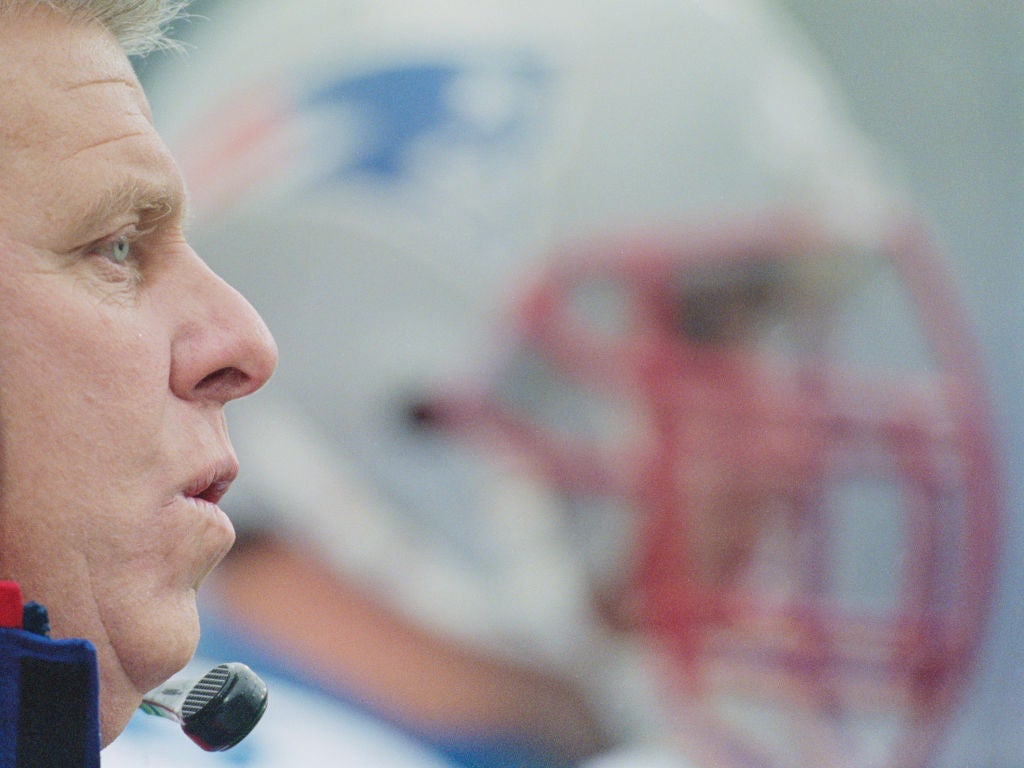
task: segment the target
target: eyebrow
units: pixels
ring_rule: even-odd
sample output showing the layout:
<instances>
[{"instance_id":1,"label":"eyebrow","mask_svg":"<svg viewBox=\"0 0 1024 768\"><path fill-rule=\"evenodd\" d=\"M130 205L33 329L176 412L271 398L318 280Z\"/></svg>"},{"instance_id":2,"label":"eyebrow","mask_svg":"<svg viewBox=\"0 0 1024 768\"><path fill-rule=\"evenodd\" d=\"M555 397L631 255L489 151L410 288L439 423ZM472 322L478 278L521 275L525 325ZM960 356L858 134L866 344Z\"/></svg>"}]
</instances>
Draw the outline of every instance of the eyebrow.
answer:
<instances>
[{"instance_id":1,"label":"eyebrow","mask_svg":"<svg viewBox=\"0 0 1024 768\"><path fill-rule=\"evenodd\" d=\"M84 238L88 238L112 219L125 214L135 214L148 217L152 222L172 217L183 221L186 215L187 197L183 188L172 184L157 184L141 179L128 179L106 189L97 196L75 216L73 227Z\"/></svg>"}]
</instances>

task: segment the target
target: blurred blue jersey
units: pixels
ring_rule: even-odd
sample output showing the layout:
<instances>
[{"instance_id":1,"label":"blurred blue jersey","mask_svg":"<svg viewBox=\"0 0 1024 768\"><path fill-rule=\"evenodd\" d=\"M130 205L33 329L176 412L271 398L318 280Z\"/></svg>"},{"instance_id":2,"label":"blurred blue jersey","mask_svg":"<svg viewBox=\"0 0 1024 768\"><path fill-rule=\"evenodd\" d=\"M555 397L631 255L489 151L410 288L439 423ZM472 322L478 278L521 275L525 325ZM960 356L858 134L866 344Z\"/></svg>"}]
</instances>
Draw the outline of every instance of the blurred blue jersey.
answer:
<instances>
[{"instance_id":1,"label":"blurred blue jersey","mask_svg":"<svg viewBox=\"0 0 1024 768\"><path fill-rule=\"evenodd\" d=\"M212 617L205 615L203 639L196 657L179 677L198 677L223 660L243 660L265 680L270 691L267 711L255 730L233 749L213 754L202 751L172 721L137 713L119 738L101 754L103 768L228 768L293 768L328 765L335 768L565 768L538 754L525 737L488 735L467 739L444 734L415 733L383 717L359 701L331 691L248 642L244 637L234 635Z\"/></svg>"}]
</instances>

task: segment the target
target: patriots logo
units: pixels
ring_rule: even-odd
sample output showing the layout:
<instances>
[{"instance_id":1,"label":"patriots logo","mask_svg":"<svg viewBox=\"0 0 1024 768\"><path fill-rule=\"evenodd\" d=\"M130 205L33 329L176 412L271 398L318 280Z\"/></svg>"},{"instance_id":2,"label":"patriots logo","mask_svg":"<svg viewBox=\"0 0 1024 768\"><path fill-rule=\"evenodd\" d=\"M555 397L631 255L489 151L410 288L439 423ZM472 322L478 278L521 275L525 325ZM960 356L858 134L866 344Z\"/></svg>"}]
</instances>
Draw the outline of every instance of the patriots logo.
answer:
<instances>
[{"instance_id":1,"label":"patriots logo","mask_svg":"<svg viewBox=\"0 0 1024 768\"><path fill-rule=\"evenodd\" d=\"M368 124L364 140L358 151L334 168L332 176L342 177L352 174L366 174L383 179L397 179L407 172L410 158L420 143L429 140L485 147L511 141L526 128L529 115L521 100L524 94L535 89L539 82L539 71L519 70L489 75L489 80L472 81L474 74L456 65L422 65L373 72L354 78L332 82L310 95L306 104L312 109L342 105L362 116ZM470 92L475 84L478 92Z\"/></svg>"},{"instance_id":2,"label":"patriots logo","mask_svg":"<svg viewBox=\"0 0 1024 768\"><path fill-rule=\"evenodd\" d=\"M303 194L351 184L393 188L420 183L424 178L460 164L496 168L526 151L545 110L549 74L543 65L525 55L470 62L432 61L388 65L356 73L322 74L277 84L266 84L239 95L203 122L184 152L179 152L199 213L227 208L242 199L282 189Z\"/></svg>"}]
</instances>

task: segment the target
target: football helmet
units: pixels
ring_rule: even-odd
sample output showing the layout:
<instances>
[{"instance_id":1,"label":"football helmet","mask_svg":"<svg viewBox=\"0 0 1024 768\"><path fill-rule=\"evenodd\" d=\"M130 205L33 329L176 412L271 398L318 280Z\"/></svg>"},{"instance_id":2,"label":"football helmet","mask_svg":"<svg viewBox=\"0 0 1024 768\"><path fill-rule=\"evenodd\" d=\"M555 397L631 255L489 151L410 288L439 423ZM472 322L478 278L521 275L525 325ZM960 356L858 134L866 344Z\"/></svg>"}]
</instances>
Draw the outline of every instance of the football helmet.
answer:
<instances>
[{"instance_id":1,"label":"football helmet","mask_svg":"<svg viewBox=\"0 0 1024 768\"><path fill-rule=\"evenodd\" d=\"M231 510L238 526L283 525L422 622L501 652L580 672L627 735L675 742L699 766L919 766L928 759L964 684L988 605L999 506L985 398L968 329L945 266L878 152L855 128L811 48L782 17L754 0L450 0L409 3L386 0L251 1L210 10L195 53L169 71L144 72L158 126L181 161L192 192L196 248L262 312L280 344L280 370L262 394L233 408L232 429L244 467Z\"/></svg>"}]
</instances>

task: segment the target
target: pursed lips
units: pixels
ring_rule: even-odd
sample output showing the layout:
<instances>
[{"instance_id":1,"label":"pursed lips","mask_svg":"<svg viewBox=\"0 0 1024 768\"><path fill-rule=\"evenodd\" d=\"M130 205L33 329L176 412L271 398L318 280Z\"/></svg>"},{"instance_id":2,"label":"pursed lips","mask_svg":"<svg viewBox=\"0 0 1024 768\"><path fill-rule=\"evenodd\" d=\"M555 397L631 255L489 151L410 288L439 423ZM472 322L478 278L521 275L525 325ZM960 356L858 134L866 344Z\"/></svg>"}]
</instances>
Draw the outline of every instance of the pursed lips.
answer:
<instances>
[{"instance_id":1,"label":"pursed lips","mask_svg":"<svg viewBox=\"0 0 1024 768\"><path fill-rule=\"evenodd\" d=\"M196 477L183 491L184 496L191 499L198 499L216 505L227 492L238 473L238 466L235 460L227 460L219 463Z\"/></svg>"}]
</instances>

